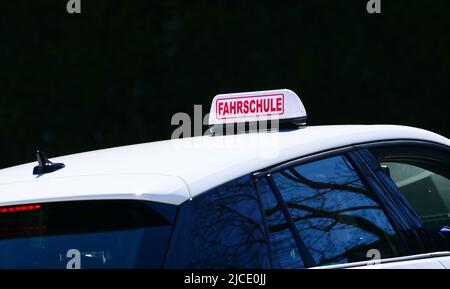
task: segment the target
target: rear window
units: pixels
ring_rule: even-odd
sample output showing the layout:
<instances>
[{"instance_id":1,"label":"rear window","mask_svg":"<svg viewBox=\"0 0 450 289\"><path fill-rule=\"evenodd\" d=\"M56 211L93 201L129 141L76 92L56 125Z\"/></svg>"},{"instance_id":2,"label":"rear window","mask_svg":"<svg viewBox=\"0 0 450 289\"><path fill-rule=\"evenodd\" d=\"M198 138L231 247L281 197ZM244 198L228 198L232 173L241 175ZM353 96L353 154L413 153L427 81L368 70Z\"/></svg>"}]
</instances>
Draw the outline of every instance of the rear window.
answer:
<instances>
[{"instance_id":1,"label":"rear window","mask_svg":"<svg viewBox=\"0 0 450 289\"><path fill-rule=\"evenodd\" d=\"M78 201L34 204L4 207L0 207L0 268L59 268L63 269L88 268L161 268L163 263L176 211L176 206L151 202L115 200L106 201Z\"/></svg>"}]
</instances>

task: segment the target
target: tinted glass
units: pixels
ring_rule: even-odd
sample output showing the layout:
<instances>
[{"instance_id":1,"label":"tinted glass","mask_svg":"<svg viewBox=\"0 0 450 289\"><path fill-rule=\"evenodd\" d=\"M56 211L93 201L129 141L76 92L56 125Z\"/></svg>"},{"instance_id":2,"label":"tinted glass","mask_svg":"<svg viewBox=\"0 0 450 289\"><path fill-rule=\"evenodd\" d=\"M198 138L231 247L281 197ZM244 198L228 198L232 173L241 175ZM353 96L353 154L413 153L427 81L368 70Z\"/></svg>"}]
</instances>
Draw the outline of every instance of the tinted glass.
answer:
<instances>
[{"instance_id":1,"label":"tinted glass","mask_svg":"<svg viewBox=\"0 0 450 289\"><path fill-rule=\"evenodd\" d=\"M415 211L419 216L427 229L432 231L437 230L445 226L450 226L450 180L443 176L414 165L396 162L385 162L381 164L387 168L392 179L403 193L413 207Z\"/></svg>"},{"instance_id":2,"label":"tinted glass","mask_svg":"<svg viewBox=\"0 0 450 289\"><path fill-rule=\"evenodd\" d=\"M275 198L269 185L267 179L264 178L257 180L257 184L260 191L263 203L264 213L266 220L267 227L270 237L272 257L272 268L303 268L304 264L300 254L299 249L294 239L293 234L281 209L280 206Z\"/></svg>"},{"instance_id":3,"label":"tinted glass","mask_svg":"<svg viewBox=\"0 0 450 289\"><path fill-rule=\"evenodd\" d=\"M182 205L178 218L167 260L166 267L173 268L265 268L269 267L268 247L265 237L259 201L250 176L246 176L228 183L204 193Z\"/></svg>"},{"instance_id":4,"label":"tinted glass","mask_svg":"<svg viewBox=\"0 0 450 289\"><path fill-rule=\"evenodd\" d=\"M0 268L150 268L158 268L162 266L172 226L171 223L176 211L176 206L137 201L83 201L78 202L44 203L25 210L27 206L0 208Z\"/></svg>"},{"instance_id":5,"label":"tinted glass","mask_svg":"<svg viewBox=\"0 0 450 289\"><path fill-rule=\"evenodd\" d=\"M312 255L317 265L326 265L368 260L377 256L384 258L399 256L403 250L394 230L373 194L364 184L348 160L342 156L336 156L290 168L274 174L273 178L284 199L301 237Z\"/></svg>"}]
</instances>

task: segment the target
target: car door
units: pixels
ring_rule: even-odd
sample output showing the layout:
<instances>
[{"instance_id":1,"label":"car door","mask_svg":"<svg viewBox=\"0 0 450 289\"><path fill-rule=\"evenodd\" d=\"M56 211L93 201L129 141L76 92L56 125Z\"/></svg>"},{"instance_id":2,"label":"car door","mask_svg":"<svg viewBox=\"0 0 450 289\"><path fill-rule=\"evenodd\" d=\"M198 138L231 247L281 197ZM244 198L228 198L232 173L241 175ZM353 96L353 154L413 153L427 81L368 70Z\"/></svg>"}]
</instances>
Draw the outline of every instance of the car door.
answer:
<instances>
[{"instance_id":1,"label":"car door","mask_svg":"<svg viewBox=\"0 0 450 289\"><path fill-rule=\"evenodd\" d=\"M424 252L420 237L412 221L403 214L399 204L391 200L391 192L385 190L377 178L373 176L364 159L358 156L357 149L345 148L344 149L296 160L255 174L255 181L261 198L265 220L270 237L273 268L279 268L340 267L338 268L374 265L384 267L411 267L444 268L441 263L426 256L414 256ZM410 259L402 259L406 255Z\"/></svg>"}]
</instances>

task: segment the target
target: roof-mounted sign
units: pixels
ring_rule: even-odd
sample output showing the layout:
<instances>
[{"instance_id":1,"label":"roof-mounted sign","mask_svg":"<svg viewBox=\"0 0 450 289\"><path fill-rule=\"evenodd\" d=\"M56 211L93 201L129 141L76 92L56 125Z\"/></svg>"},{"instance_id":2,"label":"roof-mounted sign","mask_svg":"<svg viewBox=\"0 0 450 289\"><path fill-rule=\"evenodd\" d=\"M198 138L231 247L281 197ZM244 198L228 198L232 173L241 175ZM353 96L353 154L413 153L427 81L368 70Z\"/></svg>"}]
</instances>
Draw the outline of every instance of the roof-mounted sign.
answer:
<instances>
[{"instance_id":1,"label":"roof-mounted sign","mask_svg":"<svg viewBox=\"0 0 450 289\"><path fill-rule=\"evenodd\" d=\"M295 92L287 89L251 92L223 94L216 95L213 100L209 117L209 125L215 125L232 123L251 122L274 120L293 122L297 124L305 124L307 116L306 111L300 99Z\"/></svg>"}]
</instances>

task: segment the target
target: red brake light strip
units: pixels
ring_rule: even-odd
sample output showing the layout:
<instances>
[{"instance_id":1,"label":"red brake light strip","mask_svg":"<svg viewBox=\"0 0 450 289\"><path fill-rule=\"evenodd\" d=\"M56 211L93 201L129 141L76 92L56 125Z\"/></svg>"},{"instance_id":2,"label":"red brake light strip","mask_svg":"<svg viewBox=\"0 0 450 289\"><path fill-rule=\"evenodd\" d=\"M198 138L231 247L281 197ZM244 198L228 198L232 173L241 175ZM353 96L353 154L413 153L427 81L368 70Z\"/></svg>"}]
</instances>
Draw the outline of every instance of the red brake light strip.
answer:
<instances>
[{"instance_id":1,"label":"red brake light strip","mask_svg":"<svg viewBox=\"0 0 450 289\"><path fill-rule=\"evenodd\" d=\"M0 213L10 213L28 211L37 210L41 208L41 206L40 204L37 204L33 205L25 205L10 207L6 207L0 208Z\"/></svg>"}]
</instances>

